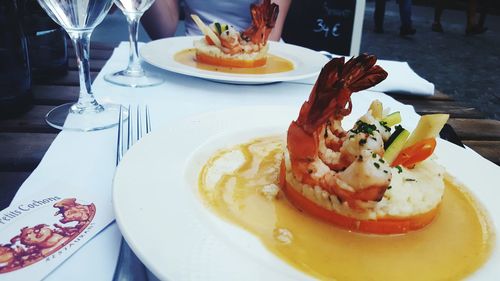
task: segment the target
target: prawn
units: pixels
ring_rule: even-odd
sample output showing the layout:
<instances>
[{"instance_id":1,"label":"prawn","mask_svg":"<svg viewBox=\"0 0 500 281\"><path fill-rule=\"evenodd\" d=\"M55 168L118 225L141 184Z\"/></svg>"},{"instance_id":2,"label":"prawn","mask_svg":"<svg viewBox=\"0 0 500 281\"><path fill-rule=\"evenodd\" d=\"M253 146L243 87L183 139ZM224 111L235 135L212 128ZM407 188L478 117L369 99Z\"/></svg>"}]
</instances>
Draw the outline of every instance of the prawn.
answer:
<instances>
[{"instance_id":1,"label":"prawn","mask_svg":"<svg viewBox=\"0 0 500 281\"><path fill-rule=\"evenodd\" d=\"M276 3L271 3L271 0L265 0L260 4L252 4L251 7L252 25L241 34L241 36L245 41L249 41L260 46L261 45L265 45L268 39L269 35L274 27L279 13L279 7Z\"/></svg>"},{"instance_id":2,"label":"prawn","mask_svg":"<svg viewBox=\"0 0 500 281\"><path fill-rule=\"evenodd\" d=\"M366 89L379 83L387 77L387 72L377 65L375 56L364 54L359 56L351 59L345 63L345 58L334 58L324 66L313 88L307 101L302 105L297 120L291 122L287 134L287 149L294 177L301 182L313 186L317 186L356 207L356 201L380 201L390 182L390 167L385 170L373 169L378 165L384 165L380 158L383 154L383 141L374 119L369 112L358 121L353 129L346 131L341 127L341 120L352 112L351 94Z\"/></svg>"}]
</instances>

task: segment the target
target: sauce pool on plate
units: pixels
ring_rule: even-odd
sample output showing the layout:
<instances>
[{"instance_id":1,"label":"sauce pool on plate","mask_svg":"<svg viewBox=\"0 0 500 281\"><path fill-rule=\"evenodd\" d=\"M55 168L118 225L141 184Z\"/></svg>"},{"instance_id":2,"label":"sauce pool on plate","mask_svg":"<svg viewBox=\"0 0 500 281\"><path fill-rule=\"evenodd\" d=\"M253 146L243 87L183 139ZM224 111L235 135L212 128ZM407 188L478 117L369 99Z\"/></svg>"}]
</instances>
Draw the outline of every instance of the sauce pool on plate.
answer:
<instances>
[{"instance_id":1,"label":"sauce pool on plate","mask_svg":"<svg viewBox=\"0 0 500 281\"><path fill-rule=\"evenodd\" d=\"M219 216L243 228L258 237L268 250L295 268L317 278L343 280L440 280L461 279L478 269L488 258L493 247L493 231L485 212L472 196L463 188L453 183L450 177L445 177L445 192L438 215L430 225L421 230L401 235L374 235L350 232L319 220L297 210L282 195L272 196L277 191L278 174L284 146L282 137L276 136L256 139L234 147L216 152L203 167L199 177L199 192L204 203Z\"/></svg>"},{"instance_id":2,"label":"sauce pool on plate","mask_svg":"<svg viewBox=\"0 0 500 281\"><path fill-rule=\"evenodd\" d=\"M174 60L182 64L193 67L199 69L220 72L238 74L269 74L285 72L293 70L294 66L292 62L284 58L270 54L267 55L268 57L266 65L260 67L248 68L227 67L217 66L196 62L196 50L193 48L187 49L177 52L174 56Z\"/></svg>"}]
</instances>

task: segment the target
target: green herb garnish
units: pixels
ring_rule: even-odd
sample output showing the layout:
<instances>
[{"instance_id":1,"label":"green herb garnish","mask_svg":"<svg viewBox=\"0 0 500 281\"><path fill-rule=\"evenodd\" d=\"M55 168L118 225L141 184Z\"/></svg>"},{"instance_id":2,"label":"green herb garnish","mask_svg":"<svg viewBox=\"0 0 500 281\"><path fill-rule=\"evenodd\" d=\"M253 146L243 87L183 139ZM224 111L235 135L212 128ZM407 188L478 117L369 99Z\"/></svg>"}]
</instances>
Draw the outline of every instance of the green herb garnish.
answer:
<instances>
[{"instance_id":1,"label":"green herb garnish","mask_svg":"<svg viewBox=\"0 0 500 281\"><path fill-rule=\"evenodd\" d=\"M377 129L375 125L366 123L360 120L359 119L356 123L356 128L349 130L352 132L356 134L363 133L370 134L368 135L373 135L373 131L377 131Z\"/></svg>"},{"instance_id":2,"label":"green herb garnish","mask_svg":"<svg viewBox=\"0 0 500 281\"><path fill-rule=\"evenodd\" d=\"M399 165L395 167L398 171L398 173L402 173L402 169Z\"/></svg>"},{"instance_id":3,"label":"green herb garnish","mask_svg":"<svg viewBox=\"0 0 500 281\"><path fill-rule=\"evenodd\" d=\"M220 24L221 23L215 22L214 25L216 29L218 34L220 35L222 32L222 28Z\"/></svg>"}]
</instances>

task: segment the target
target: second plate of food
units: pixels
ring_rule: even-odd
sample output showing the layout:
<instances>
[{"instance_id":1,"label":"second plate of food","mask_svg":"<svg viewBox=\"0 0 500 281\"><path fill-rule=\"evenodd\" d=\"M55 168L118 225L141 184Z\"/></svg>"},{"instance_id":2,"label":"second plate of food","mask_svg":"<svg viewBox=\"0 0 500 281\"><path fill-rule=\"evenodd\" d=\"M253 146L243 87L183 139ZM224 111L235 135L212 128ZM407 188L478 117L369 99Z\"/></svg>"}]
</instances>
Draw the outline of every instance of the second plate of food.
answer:
<instances>
[{"instance_id":1,"label":"second plate of food","mask_svg":"<svg viewBox=\"0 0 500 281\"><path fill-rule=\"evenodd\" d=\"M223 68L200 63L196 61L195 56L194 41L202 39L201 35L192 37L173 37L150 42L141 47L140 54L143 59L150 64L159 68L177 73L220 82L240 84L260 84L303 79L315 76L318 74L322 67L328 60L325 56L313 50L285 43L269 41L268 62L266 66L253 68Z\"/></svg>"}]
</instances>

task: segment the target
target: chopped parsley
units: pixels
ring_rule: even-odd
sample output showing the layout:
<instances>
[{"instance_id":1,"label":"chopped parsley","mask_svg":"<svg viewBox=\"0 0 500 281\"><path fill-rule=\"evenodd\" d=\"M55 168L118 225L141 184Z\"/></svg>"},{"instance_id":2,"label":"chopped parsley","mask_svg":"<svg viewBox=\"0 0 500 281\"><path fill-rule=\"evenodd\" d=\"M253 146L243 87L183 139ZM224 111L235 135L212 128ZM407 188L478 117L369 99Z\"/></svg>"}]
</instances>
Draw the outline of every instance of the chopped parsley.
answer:
<instances>
[{"instance_id":1,"label":"chopped parsley","mask_svg":"<svg viewBox=\"0 0 500 281\"><path fill-rule=\"evenodd\" d=\"M376 162L373 163L376 168L379 169L380 168L380 164Z\"/></svg>"},{"instance_id":2,"label":"chopped parsley","mask_svg":"<svg viewBox=\"0 0 500 281\"><path fill-rule=\"evenodd\" d=\"M360 120L359 119L356 123L356 127L355 128L350 130L352 132L356 134L363 133L370 134L368 135L373 135L373 131L377 131L377 129L375 125L366 123Z\"/></svg>"},{"instance_id":3,"label":"chopped parsley","mask_svg":"<svg viewBox=\"0 0 500 281\"><path fill-rule=\"evenodd\" d=\"M376 153L372 153L372 158L376 158L377 153L376 155Z\"/></svg>"},{"instance_id":4,"label":"chopped parsley","mask_svg":"<svg viewBox=\"0 0 500 281\"><path fill-rule=\"evenodd\" d=\"M382 125L387 132L390 132L391 129L388 125L387 127L387 122L383 121L378 122L381 124L379 125Z\"/></svg>"},{"instance_id":5,"label":"chopped parsley","mask_svg":"<svg viewBox=\"0 0 500 281\"><path fill-rule=\"evenodd\" d=\"M391 189L393 187L389 185L387 188L387 189Z\"/></svg>"},{"instance_id":6,"label":"chopped parsley","mask_svg":"<svg viewBox=\"0 0 500 281\"><path fill-rule=\"evenodd\" d=\"M398 165L399 166L395 166L395 167L398 171L398 173L402 173L402 168Z\"/></svg>"},{"instance_id":7,"label":"chopped parsley","mask_svg":"<svg viewBox=\"0 0 500 281\"><path fill-rule=\"evenodd\" d=\"M385 161L381 158L380 157L378 161L382 163L385 163Z\"/></svg>"},{"instance_id":8,"label":"chopped parsley","mask_svg":"<svg viewBox=\"0 0 500 281\"><path fill-rule=\"evenodd\" d=\"M407 178L404 180L410 182L415 182L416 180L417 179Z\"/></svg>"},{"instance_id":9,"label":"chopped parsley","mask_svg":"<svg viewBox=\"0 0 500 281\"><path fill-rule=\"evenodd\" d=\"M220 35L222 32L222 28L220 23L216 22L214 24L218 34Z\"/></svg>"}]
</instances>

